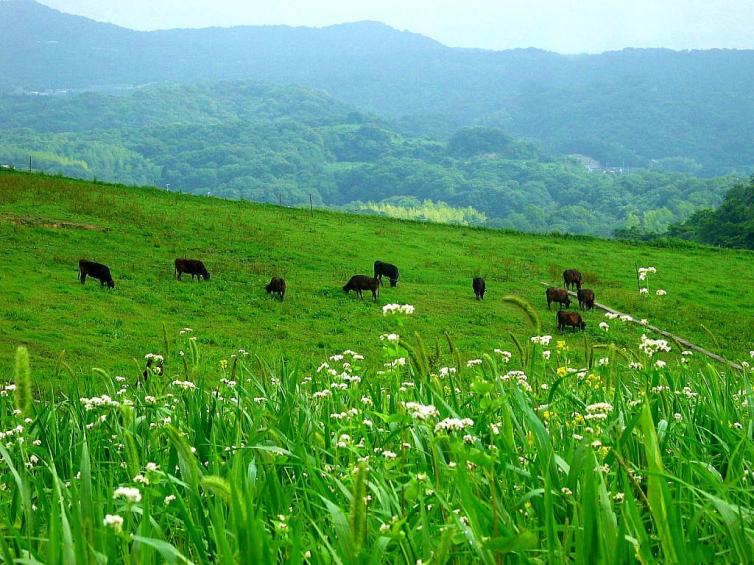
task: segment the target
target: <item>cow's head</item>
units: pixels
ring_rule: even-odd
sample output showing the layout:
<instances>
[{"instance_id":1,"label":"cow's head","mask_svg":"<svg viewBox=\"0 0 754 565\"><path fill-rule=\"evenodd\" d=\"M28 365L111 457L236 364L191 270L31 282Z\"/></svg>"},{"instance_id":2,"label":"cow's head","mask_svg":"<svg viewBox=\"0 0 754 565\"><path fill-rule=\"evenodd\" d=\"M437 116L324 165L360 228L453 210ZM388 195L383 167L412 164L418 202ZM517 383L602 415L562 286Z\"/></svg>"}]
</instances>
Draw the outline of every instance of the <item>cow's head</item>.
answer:
<instances>
[{"instance_id":1,"label":"cow's head","mask_svg":"<svg viewBox=\"0 0 754 565\"><path fill-rule=\"evenodd\" d=\"M391 287L396 287L398 279L396 278L392 278L391 277L390 282Z\"/></svg>"},{"instance_id":2,"label":"cow's head","mask_svg":"<svg viewBox=\"0 0 754 565\"><path fill-rule=\"evenodd\" d=\"M112 290L115 286L114 280L111 277L106 283L108 288Z\"/></svg>"},{"instance_id":3,"label":"cow's head","mask_svg":"<svg viewBox=\"0 0 754 565\"><path fill-rule=\"evenodd\" d=\"M205 269L202 275L205 281L210 279L210 273Z\"/></svg>"}]
</instances>

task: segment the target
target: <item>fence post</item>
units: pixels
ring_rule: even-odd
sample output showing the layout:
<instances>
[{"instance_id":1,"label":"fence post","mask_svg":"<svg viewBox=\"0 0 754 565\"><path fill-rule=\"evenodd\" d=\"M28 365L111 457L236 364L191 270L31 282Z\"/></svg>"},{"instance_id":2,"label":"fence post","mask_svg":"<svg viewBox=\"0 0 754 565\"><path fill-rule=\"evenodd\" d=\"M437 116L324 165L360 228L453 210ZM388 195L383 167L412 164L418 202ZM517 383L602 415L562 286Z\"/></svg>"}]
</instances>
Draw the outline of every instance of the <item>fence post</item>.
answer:
<instances>
[{"instance_id":1,"label":"fence post","mask_svg":"<svg viewBox=\"0 0 754 565\"><path fill-rule=\"evenodd\" d=\"M29 173L32 173L32 155L29 155Z\"/></svg>"},{"instance_id":2,"label":"fence post","mask_svg":"<svg viewBox=\"0 0 754 565\"><path fill-rule=\"evenodd\" d=\"M310 214L313 218L313 206L312 195L313 194L309 193L310 207Z\"/></svg>"}]
</instances>

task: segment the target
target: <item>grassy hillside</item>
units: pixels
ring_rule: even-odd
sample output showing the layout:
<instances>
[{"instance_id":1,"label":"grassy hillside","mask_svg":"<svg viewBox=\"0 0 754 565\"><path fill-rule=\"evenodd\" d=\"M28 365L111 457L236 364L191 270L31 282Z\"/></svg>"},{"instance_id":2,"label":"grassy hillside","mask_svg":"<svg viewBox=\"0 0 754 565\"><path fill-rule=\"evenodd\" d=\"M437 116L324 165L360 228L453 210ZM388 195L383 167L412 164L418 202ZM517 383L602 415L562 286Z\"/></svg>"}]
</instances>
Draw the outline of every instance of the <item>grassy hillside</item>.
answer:
<instances>
[{"instance_id":1,"label":"grassy hillside","mask_svg":"<svg viewBox=\"0 0 754 565\"><path fill-rule=\"evenodd\" d=\"M581 267L602 300L717 349L700 324L714 330L724 354L751 362L753 254L701 248L664 249L583 238L551 238L272 207L17 173L0 173L0 459L0 554L5 563L309 563L314 564L441 563L745 563L754 544L751 364L738 371L681 354L678 343L638 339L639 329L611 319L608 333L596 326L605 317L590 312L585 334L556 334L538 279L556 280L565 265ZM380 305L344 296L338 288L351 273L368 270L374 257L395 260L403 270L398 289L385 289L382 300L414 304L415 312L382 316ZM110 263L118 284L114 291L75 282L75 263L83 255ZM175 254L203 257L214 275L207 283L175 282L170 269ZM551 339L529 340L534 332L517 308L503 306L501 297L510 291L532 300ZM648 288L667 290L668 295L639 297L632 274L635 263L656 268ZM261 287L271 273L284 274L291 287L285 304L266 298ZM163 370L135 386L147 352L165 356ZM462 353L436 357L431 343L448 329ZM482 304L471 297L470 277L486 273L491 292ZM55 358L63 347L72 368L54 377ZM594 364L584 367L584 344L592 344ZM422 348L410 332L419 330L430 347ZM402 337L379 341L383 332L399 332ZM520 339L520 349L509 340L508 330ZM491 352L496 345L513 353Z\"/></svg>"},{"instance_id":2,"label":"grassy hillside","mask_svg":"<svg viewBox=\"0 0 754 565\"><path fill-rule=\"evenodd\" d=\"M521 314L499 300L508 293L530 299L542 316L545 333L555 333L554 312L547 312L540 280L557 283L564 268L581 268L599 300L738 360L753 348L754 322L748 313L754 300L754 257L751 253L695 247L669 249L587 238L549 237L390 220L278 207L11 172L0 172L0 290L0 367L9 370L16 345L28 344L36 371L49 377L61 350L74 369L89 374L93 365L116 373L133 374L146 352L164 352L163 327L171 337L182 327L192 327L205 355L217 361L236 347L271 358L284 352L290 359L314 363L329 353L349 348L368 353L375 351L375 336L393 327L381 314L380 305L392 302L413 304L420 315L413 316L402 330L407 336L418 330L430 347L448 331L463 352L488 351L495 347L514 348L507 332L526 332ZM384 288L378 305L344 295L340 288L352 273L370 273L374 259L392 261L402 269L398 288ZM83 256L110 265L117 287L109 293L94 282L82 287L77 280L77 260ZM202 258L213 275L210 282L174 281L173 260L176 256ZM608 335L619 344L636 346L641 331L615 320ZM286 278L290 290L283 304L268 298L262 287L275 274ZM639 296L633 269L635 265L656 267L649 298ZM603 315L587 312L586 340L599 341L608 338L597 326ZM488 295L484 302L474 301L470 279L478 273L487 277ZM581 352L583 335L565 336ZM667 291L665 298L653 295L657 287ZM718 346L702 327L702 323L714 333Z\"/></svg>"}]
</instances>

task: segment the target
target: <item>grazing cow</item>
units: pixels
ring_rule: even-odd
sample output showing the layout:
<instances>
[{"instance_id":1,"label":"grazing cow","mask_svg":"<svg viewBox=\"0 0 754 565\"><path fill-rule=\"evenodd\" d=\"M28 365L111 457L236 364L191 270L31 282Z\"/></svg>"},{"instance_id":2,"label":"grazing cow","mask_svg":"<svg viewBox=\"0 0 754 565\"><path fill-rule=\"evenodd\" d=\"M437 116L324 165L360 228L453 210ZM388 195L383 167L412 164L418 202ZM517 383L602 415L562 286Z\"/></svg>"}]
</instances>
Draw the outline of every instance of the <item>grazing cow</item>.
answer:
<instances>
[{"instance_id":1,"label":"grazing cow","mask_svg":"<svg viewBox=\"0 0 754 565\"><path fill-rule=\"evenodd\" d=\"M268 294L274 294L280 297L280 301L284 300L286 284L283 278L273 277L270 282L265 288Z\"/></svg>"},{"instance_id":2,"label":"grazing cow","mask_svg":"<svg viewBox=\"0 0 754 565\"><path fill-rule=\"evenodd\" d=\"M568 269L563 272L564 285L567 289L571 288L571 285L575 286L577 289L581 289L582 281L582 277L581 273L577 270L573 269Z\"/></svg>"},{"instance_id":3,"label":"grazing cow","mask_svg":"<svg viewBox=\"0 0 754 565\"><path fill-rule=\"evenodd\" d=\"M115 284L108 267L102 264L80 258L79 263L79 279L82 285L84 284L87 276L100 280L102 287L106 284L109 289L114 288Z\"/></svg>"},{"instance_id":4,"label":"grazing cow","mask_svg":"<svg viewBox=\"0 0 754 565\"><path fill-rule=\"evenodd\" d=\"M594 292L590 289L579 289L577 292L577 296L580 308L583 309L593 309L595 300Z\"/></svg>"},{"instance_id":5,"label":"grazing cow","mask_svg":"<svg viewBox=\"0 0 754 565\"><path fill-rule=\"evenodd\" d=\"M562 332L566 326L571 326L575 332L576 329L585 330L586 324L582 319L580 314L576 312L558 311L556 317L557 325L557 329Z\"/></svg>"},{"instance_id":6,"label":"grazing cow","mask_svg":"<svg viewBox=\"0 0 754 565\"><path fill-rule=\"evenodd\" d=\"M564 306L567 308L570 306L570 300L568 292L566 289L556 288L551 287L546 289L546 296L547 300L548 310L551 309L551 303L555 302L559 303L559 309Z\"/></svg>"},{"instance_id":7,"label":"grazing cow","mask_svg":"<svg viewBox=\"0 0 754 565\"><path fill-rule=\"evenodd\" d=\"M396 287L399 276L398 268L392 264L379 261L374 261L374 278L377 278L382 285L382 277L383 275L389 278L391 287Z\"/></svg>"},{"instance_id":8,"label":"grazing cow","mask_svg":"<svg viewBox=\"0 0 754 565\"><path fill-rule=\"evenodd\" d=\"M474 277L472 283L472 287L474 291L477 300L483 299L486 290L486 286L484 278L480 277Z\"/></svg>"},{"instance_id":9,"label":"grazing cow","mask_svg":"<svg viewBox=\"0 0 754 565\"><path fill-rule=\"evenodd\" d=\"M359 297L363 299L362 291L366 290L370 290L375 301L379 294L380 281L377 277L372 278L366 275L354 275L343 288L343 291L347 293L352 290L356 292Z\"/></svg>"},{"instance_id":10,"label":"grazing cow","mask_svg":"<svg viewBox=\"0 0 754 565\"><path fill-rule=\"evenodd\" d=\"M175 259L175 273L179 281L183 273L191 274L193 281L195 276L199 279L210 280L210 274L202 262L198 260L188 259Z\"/></svg>"}]
</instances>

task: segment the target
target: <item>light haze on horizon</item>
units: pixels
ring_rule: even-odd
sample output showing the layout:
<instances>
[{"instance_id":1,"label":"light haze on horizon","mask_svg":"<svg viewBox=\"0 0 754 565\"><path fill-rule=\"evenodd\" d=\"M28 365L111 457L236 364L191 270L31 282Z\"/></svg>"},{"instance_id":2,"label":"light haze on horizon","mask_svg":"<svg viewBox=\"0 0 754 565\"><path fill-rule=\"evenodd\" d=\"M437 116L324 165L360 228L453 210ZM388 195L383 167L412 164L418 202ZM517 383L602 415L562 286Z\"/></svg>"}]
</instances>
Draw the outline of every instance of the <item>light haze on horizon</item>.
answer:
<instances>
[{"instance_id":1,"label":"light haze on horizon","mask_svg":"<svg viewBox=\"0 0 754 565\"><path fill-rule=\"evenodd\" d=\"M466 2L443 0L324 0L295 2L285 0L40 0L46 5L62 11L139 30L175 28L226 27L241 25L282 25L318 27L362 20L379 21L398 29L421 33L451 47L469 47L499 50L532 47L563 53L594 53L631 47L664 47L673 49L754 48L754 0L470 0Z\"/></svg>"}]
</instances>

